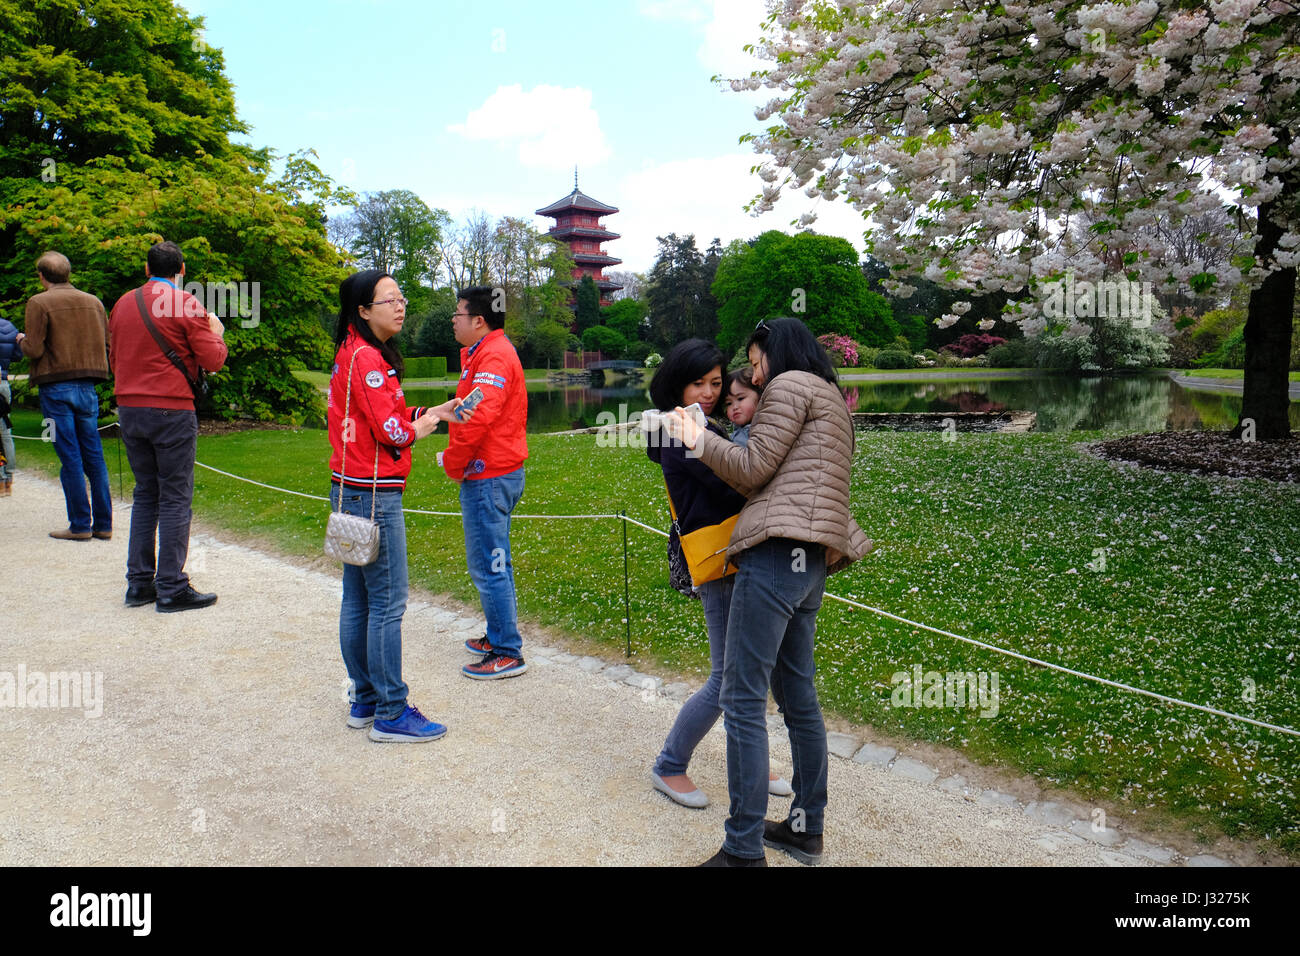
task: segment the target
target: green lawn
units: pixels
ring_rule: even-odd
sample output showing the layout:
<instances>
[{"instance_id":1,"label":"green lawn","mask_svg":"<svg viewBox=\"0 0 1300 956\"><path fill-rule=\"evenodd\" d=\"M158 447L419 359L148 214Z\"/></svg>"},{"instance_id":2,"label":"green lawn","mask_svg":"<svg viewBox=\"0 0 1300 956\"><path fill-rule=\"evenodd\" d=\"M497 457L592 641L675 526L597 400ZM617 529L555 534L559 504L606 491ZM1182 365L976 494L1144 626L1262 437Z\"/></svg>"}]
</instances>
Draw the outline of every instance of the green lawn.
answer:
<instances>
[{"instance_id":1,"label":"green lawn","mask_svg":"<svg viewBox=\"0 0 1300 956\"><path fill-rule=\"evenodd\" d=\"M1206 368L1180 370L1179 377L1192 377L1226 379L1233 379L1240 380L1244 379L1244 370L1240 369ZM1300 371L1291 371L1289 375L1290 382L1300 382Z\"/></svg>"},{"instance_id":2,"label":"green lawn","mask_svg":"<svg viewBox=\"0 0 1300 956\"><path fill-rule=\"evenodd\" d=\"M875 553L829 582L828 590L918 621L1100 676L1284 726L1300 726L1295 677L1300 641L1300 496L1294 486L1121 469L1079 453L1074 444L1097 434L962 435L952 443L936 433L860 433L853 477L855 517L877 544ZM1293 853L1300 849L1300 750L1296 738L1170 705L1027 664L827 600L818 621L820 697L828 711L892 734L960 748L974 760L1006 765L1153 820L1176 819L1199 833L1262 838ZM513 545L524 618L608 645L608 656L621 655L624 639L622 530L616 521L516 520ZM661 528L667 524L661 477L640 450L597 447L593 436L533 436L521 514L569 514L619 511ZM700 607L668 588L663 538L628 526L632 638L635 659L702 676L708 664ZM318 555L327 507L241 484L201 469L196 472L195 510L202 517L294 554ZM327 443L323 431L251 431L200 440L199 460L273 484L321 495L327 490ZM923 671L987 671L999 674L999 714L981 719L973 709L892 707L891 676L919 664ZM474 603L457 518L408 516L411 584ZM434 466L444 435L418 444L407 507L457 511L455 488ZM20 464L54 460L49 445L20 442ZM16 413L18 434L38 434L38 415ZM111 441L105 449L118 491L116 448Z\"/></svg>"}]
</instances>

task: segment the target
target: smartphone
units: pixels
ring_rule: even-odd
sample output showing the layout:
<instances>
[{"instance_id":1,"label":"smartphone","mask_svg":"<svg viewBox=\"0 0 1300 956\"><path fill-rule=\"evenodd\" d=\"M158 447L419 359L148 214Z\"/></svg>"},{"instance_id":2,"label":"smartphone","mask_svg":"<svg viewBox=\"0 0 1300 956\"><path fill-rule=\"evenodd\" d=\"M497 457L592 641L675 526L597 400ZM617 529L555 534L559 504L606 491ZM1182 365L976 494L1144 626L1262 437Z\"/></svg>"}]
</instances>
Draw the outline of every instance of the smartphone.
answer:
<instances>
[{"instance_id":1,"label":"smartphone","mask_svg":"<svg viewBox=\"0 0 1300 956\"><path fill-rule=\"evenodd\" d=\"M707 428L707 418L703 412L701 406L697 402L683 408L695 421L698 426L702 429Z\"/></svg>"},{"instance_id":2,"label":"smartphone","mask_svg":"<svg viewBox=\"0 0 1300 956\"><path fill-rule=\"evenodd\" d=\"M461 414L462 409L473 410L482 400L484 395L480 387L476 387L464 397L461 404L453 410L453 415L457 421L463 421Z\"/></svg>"}]
</instances>

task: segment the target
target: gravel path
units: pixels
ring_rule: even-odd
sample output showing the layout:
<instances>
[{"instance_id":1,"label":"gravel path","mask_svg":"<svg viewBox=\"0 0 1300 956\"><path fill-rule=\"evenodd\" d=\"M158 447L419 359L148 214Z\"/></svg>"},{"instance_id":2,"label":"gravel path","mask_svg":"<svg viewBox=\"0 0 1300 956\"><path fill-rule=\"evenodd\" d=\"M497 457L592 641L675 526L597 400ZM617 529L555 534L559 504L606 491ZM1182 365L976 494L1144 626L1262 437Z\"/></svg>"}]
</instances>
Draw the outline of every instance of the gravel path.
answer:
<instances>
[{"instance_id":1,"label":"gravel path","mask_svg":"<svg viewBox=\"0 0 1300 956\"><path fill-rule=\"evenodd\" d=\"M722 722L698 750L691 772L715 803L702 812L678 808L650 789L647 772L680 704L585 670L557 649L525 643L530 671L515 679L479 683L461 677L462 639L483 633L478 616L413 595L405 621L404 674L417 707L450 727L446 739L423 745L376 744L345 726L344 672L336 640L341 580L210 536L195 535L190 564L197 587L220 592L215 608L172 615L122 606L129 509L119 505L114 540L79 543L50 539L65 514L58 486L26 469L0 508L9 584L0 641L0 673L71 671L103 673L102 716L67 707L0 707L4 784L0 791L0 865L335 864L697 864L721 844L727 802ZM992 806L877 767L832 757L825 863L844 865L1149 865L1147 860L1036 821L1016 807ZM774 766L789 771L789 747L783 734L772 734ZM770 865L799 865L773 850ZM787 802L773 798L773 817Z\"/></svg>"}]
</instances>

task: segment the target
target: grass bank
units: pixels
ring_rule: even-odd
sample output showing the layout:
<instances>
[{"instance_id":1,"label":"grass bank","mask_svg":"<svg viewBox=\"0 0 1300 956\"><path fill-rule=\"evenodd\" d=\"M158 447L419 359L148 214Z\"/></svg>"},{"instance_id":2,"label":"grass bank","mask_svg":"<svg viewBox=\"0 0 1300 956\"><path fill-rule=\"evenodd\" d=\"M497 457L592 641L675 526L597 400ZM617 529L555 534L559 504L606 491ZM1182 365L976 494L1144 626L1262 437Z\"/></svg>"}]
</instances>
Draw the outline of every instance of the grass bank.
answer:
<instances>
[{"instance_id":1,"label":"grass bank","mask_svg":"<svg viewBox=\"0 0 1300 956\"><path fill-rule=\"evenodd\" d=\"M1186 369L1179 372L1179 378L1208 378L1238 380L1244 380L1244 370L1239 369L1209 368ZM1290 371L1289 375L1289 382L1300 382L1300 371Z\"/></svg>"},{"instance_id":2,"label":"grass bank","mask_svg":"<svg viewBox=\"0 0 1300 956\"><path fill-rule=\"evenodd\" d=\"M1300 726L1294 667L1300 647L1300 498L1293 487L1124 469L1080 454L1073 444L1099 434L966 435L947 443L936 433L859 434L853 477L854 511L878 550L829 582L829 590L906 617L1092 674L1285 726ZM1095 799L1171 813L1197 832L1266 839L1292 853L1300 849L1300 749L1295 738L1100 686L826 601L818 623L819 690L826 710L896 735L962 748L973 760L1005 764ZM513 537L523 617L607 644L611 655L621 653L624 638L622 529L616 521L519 520ZM641 450L597 447L594 437L534 435L521 514L582 514L620 511L659 528L667 525L662 480ZM707 671L707 648L699 606L668 588L663 538L628 528L633 655L700 676ZM327 507L197 471L195 509L202 517L294 554L318 555ZM200 439L199 460L273 485L325 494L327 445L323 431L249 431ZM474 603L458 518L407 517L412 584ZM998 673L998 714L982 718L975 709L892 706L893 677L919 665L923 671ZM456 490L434 466L445 435L418 444L406 507L457 512ZM20 465L53 463L49 445L20 441ZM38 415L16 413L18 434L39 434ZM105 448L118 491L116 442Z\"/></svg>"}]
</instances>

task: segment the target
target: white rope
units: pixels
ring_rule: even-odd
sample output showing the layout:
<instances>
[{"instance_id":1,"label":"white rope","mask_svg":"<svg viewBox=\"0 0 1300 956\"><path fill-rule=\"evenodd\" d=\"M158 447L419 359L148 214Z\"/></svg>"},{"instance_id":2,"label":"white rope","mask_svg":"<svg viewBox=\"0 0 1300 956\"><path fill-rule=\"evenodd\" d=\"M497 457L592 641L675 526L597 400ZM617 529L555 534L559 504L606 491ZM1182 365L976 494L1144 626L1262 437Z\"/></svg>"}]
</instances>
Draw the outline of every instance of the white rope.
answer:
<instances>
[{"instance_id":1,"label":"white rope","mask_svg":"<svg viewBox=\"0 0 1300 956\"><path fill-rule=\"evenodd\" d=\"M1029 656L924 624L918 623L877 608L827 592L824 596L858 608L863 609L905 624L945 636L1033 664L1120 689L1154 698L1166 702L1229 718L1295 736L1300 736L1300 731L1175 698L1100 677Z\"/></svg>"},{"instance_id":2,"label":"white rope","mask_svg":"<svg viewBox=\"0 0 1300 956\"><path fill-rule=\"evenodd\" d=\"M1181 706L1294 736L1300 737L1300 731L1150 691L1028 656L1014 651L917 622L859 602L826 592L824 596L851 606L874 613L909 626L925 630L1035 665L1129 692L1150 697L1174 705ZM578 514L574 515L513 515L512 518L526 518L559 520L572 519L619 519L665 537L667 533L624 515L612 514ZM196 465L221 475L274 491L318 501L330 501L327 497L299 492L263 483L196 461ZM406 513L445 517L461 517L461 512L444 512L415 509L402 509Z\"/></svg>"}]
</instances>

